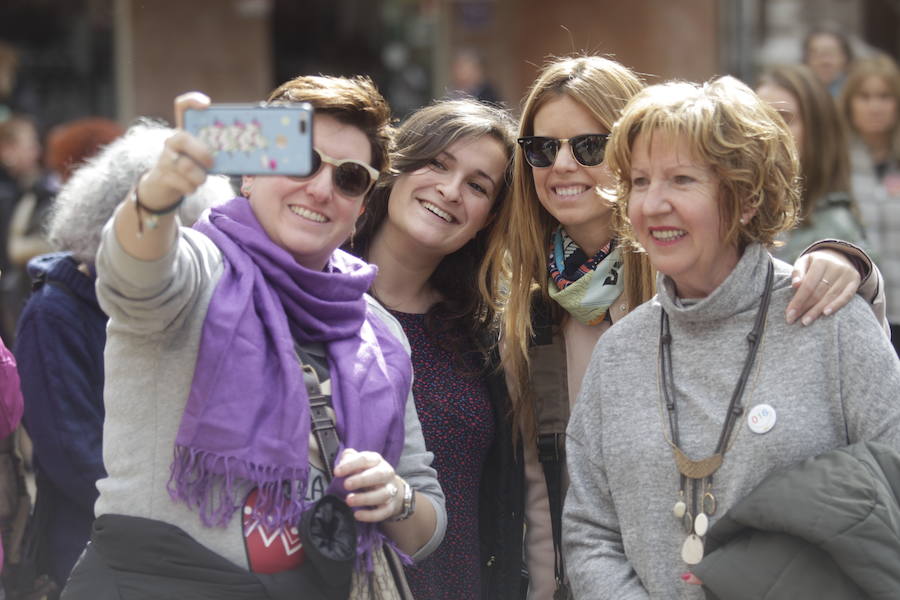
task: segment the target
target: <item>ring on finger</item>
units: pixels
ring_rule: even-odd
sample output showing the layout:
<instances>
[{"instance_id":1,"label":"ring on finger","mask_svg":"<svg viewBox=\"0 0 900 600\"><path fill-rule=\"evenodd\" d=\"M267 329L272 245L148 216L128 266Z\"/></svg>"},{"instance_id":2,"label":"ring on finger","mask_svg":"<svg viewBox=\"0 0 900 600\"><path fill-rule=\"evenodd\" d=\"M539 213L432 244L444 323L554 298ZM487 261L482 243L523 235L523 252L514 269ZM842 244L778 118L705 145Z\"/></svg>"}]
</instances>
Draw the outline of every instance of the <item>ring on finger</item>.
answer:
<instances>
[{"instance_id":1,"label":"ring on finger","mask_svg":"<svg viewBox=\"0 0 900 600\"><path fill-rule=\"evenodd\" d=\"M822 278L820 282L830 286L831 284L831 282L824 278Z\"/></svg>"},{"instance_id":2,"label":"ring on finger","mask_svg":"<svg viewBox=\"0 0 900 600\"><path fill-rule=\"evenodd\" d=\"M392 482L385 485L390 497L393 498L397 496L399 490L397 486L393 483Z\"/></svg>"}]
</instances>

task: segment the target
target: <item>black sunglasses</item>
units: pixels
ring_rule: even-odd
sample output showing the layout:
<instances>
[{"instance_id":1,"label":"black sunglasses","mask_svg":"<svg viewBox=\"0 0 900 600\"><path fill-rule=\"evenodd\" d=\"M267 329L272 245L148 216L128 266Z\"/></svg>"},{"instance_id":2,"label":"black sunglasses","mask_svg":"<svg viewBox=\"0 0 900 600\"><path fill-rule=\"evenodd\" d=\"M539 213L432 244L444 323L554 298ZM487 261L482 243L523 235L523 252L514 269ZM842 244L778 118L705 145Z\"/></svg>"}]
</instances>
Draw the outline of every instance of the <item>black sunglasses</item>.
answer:
<instances>
[{"instance_id":1,"label":"black sunglasses","mask_svg":"<svg viewBox=\"0 0 900 600\"><path fill-rule=\"evenodd\" d=\"M537 136L522 137L517 140L523 151L527 163L535 168L544 168L553 166L561 144L567 141L575 159L579 164L589 167L598 165L603 161L609 134L594 133L580 135L565 139Z\"/></svg>"},{"instance_id":2,"label":"black sunglasses","mask_svg":"<svg viewBox=\"0 0 900 600\"><path fill-rule=\"evenodd\" d=\"M327 156L317 149L313 149L311 158L312 168L310 174L304 177L292 177L296 179L301 180L313 177L319 172L324 164L328 164L334 167L332 173L332 181L335 188L343 195L350 197L356 197L366 194L378 179L379 171L367 164L357 160L351 159L338 160Z\"/></svg>"}]
</instances>

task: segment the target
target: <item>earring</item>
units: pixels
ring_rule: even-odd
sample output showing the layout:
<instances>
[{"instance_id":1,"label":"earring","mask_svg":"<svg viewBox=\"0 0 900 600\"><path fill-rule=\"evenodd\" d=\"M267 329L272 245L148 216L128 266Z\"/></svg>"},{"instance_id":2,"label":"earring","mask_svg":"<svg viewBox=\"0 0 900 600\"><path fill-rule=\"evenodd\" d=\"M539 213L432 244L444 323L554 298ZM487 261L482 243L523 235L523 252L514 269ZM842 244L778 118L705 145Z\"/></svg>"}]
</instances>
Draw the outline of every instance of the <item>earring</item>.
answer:
<instances>
[{"instance_id":1,"label":"earring","mask_svg":"<svg viewBox=\"0 0 900 600\"><path fill-rule=\"evenodd\" d=\"M356 231L356 229L355 224L354 226L350 233L349 240L349 246L351 249L354 248L354 238Z\"/></svg>"},{"instance_id":2,"label":"earring","mask_svg":"<svg viewBox=\"0 0 900 600\"><path fill-rule=\"evenodd\" d=\"M241 195L248 199L250 198L250 194L252 187L252 183L248 183L241 186Z\"/></svg>"}]
</instances>

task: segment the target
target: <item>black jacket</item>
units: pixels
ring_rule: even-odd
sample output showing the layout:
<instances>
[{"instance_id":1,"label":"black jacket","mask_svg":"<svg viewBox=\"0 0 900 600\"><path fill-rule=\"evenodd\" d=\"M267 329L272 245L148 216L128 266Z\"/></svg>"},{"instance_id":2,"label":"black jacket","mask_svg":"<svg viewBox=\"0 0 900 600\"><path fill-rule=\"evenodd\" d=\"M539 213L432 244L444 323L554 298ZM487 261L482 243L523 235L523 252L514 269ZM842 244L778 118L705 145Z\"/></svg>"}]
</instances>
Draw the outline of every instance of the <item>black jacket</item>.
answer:
<instances>
[{"instance_id":1,"label":"black jacket","mask_svg":"<svg viewBox=\"0 0 900 600\"><path fill-rule=\"evenodd\" d=\"M527 580L523 575L523 536L525 483L524 478L524 460L521 439L514 446L508 395L503 372L498 368L499 356L494 352L486 379L495 417L495 438L485 460L480 487L479 526L482 566L482 600L521 600L527 589Z\"/></svg>"},{"instance_id":2,"label":"black jacket","mask_svg":"<svg viewBox=\"0 0 900 600\"><path fill-rule=\"evenodd\" d=\"M751 599L832 600L884 600L900 598L900 454L896 449L868 441L831 451L769 476L716 523L707 536L707 556L693 571L704 583L708 599L747 600Z\"/></svg>"},{"instance_id":3,"label":"black jacket","mask_svg":"<svg viewBox=\"0 0 900 600\"><path fill-rule=\"evenodd\" d=\"M313 509L305 511L299 527L307 561L299 568L272 574L254 573L235 565L199 543L178 527L161 521L129 516L106 514L97 518L92 527L91 541L79 559L61 595L61 600L157 600L163 598L181 598L197 600L295 600L300 597L311 600L341 600L349 595L352 570L356 559L356 533L352 513L343 501L326 495Z\"/></svg>"}]
</instances>

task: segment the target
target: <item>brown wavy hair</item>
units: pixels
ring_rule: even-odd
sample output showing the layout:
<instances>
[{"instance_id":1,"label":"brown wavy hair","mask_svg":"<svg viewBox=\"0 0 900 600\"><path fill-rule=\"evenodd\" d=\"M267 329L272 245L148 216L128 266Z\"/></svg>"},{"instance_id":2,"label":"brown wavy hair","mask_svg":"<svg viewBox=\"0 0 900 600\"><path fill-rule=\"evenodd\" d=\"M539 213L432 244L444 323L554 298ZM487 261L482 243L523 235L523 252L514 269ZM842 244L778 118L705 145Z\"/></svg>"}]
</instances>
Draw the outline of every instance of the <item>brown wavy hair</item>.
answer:
<instances>
[{"instance_id":1,"label":"brown wavy hair","mask_svg":"<svg viewBox=\"0 0 900 600\"><path fill-rule=\"evenodd\" d=\"M356 231L346 249L366 259L373 239L387 218L389 198L398 177L425 167L449 146L461 139L489 136L501 143L509 160L515 145L515 122L506 110L470 99L438 101L416 111L396 130L391 151L391 170L382 176L366 202L366 209L357 222ZM473 238L457 251L444 257L429 279L429 283L442 299L426 312L426 327L433 333L447 334L438 337L460 358L475 348L484 353L488 352L495 341L496 314L493 301L499 276L494 271L482 268L487 247L503 228L496 216L506 200L509 181L508 165L495 195L488 222Z\"/></svg>"}]
</instances>

